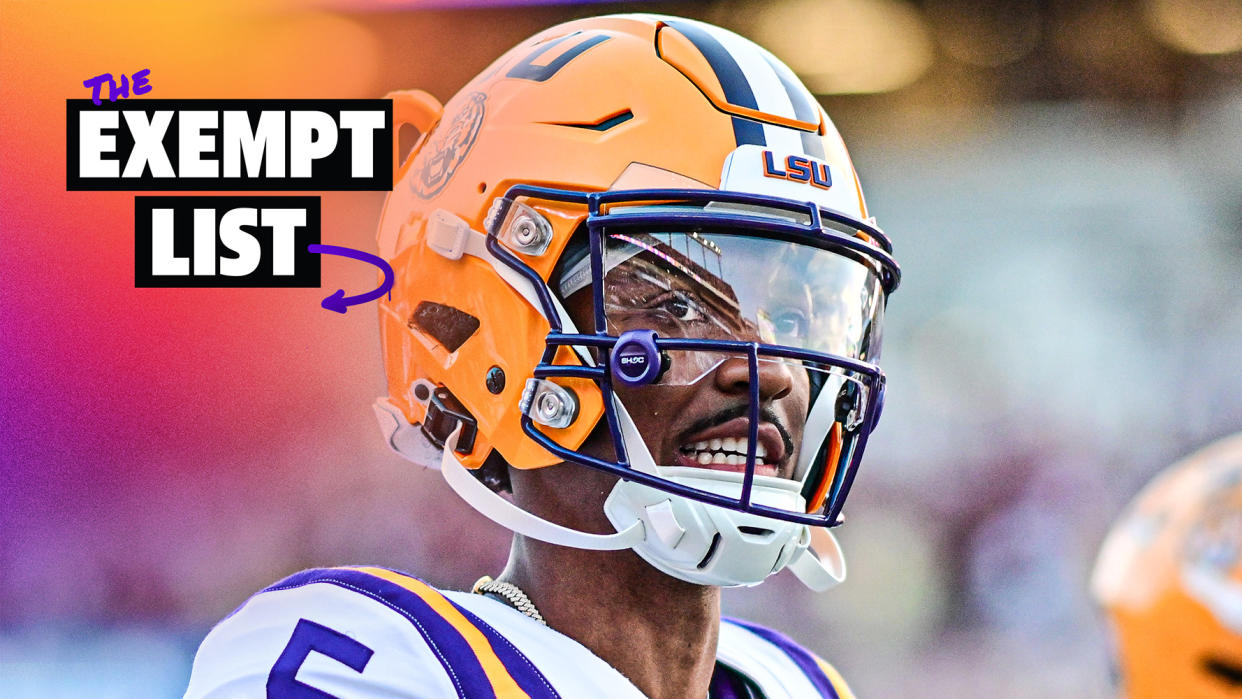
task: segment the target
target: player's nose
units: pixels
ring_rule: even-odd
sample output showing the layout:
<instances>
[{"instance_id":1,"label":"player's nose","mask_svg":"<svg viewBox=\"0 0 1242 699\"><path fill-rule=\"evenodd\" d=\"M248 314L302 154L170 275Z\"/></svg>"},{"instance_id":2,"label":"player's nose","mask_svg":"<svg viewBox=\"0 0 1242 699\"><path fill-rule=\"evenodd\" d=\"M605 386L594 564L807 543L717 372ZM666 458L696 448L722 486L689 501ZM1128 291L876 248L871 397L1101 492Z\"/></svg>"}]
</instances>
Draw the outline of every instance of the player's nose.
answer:
<instances>
[{"instance_id":1,"label":"player's nose","mask_svg":"<svg viewBox=\"0 0 1242 699\"><path fill-rule=\"evenodd\" d=\"M767 402L781 399L790 393L793 387L793 375L788 365L784 362L761 359L758 363L757 379L760 402ZM747 358L743 356L729 357L717 367L714 376L716 387L728 394L748 393L750 389L751 375Z\"/></svg>"}]
</instances>

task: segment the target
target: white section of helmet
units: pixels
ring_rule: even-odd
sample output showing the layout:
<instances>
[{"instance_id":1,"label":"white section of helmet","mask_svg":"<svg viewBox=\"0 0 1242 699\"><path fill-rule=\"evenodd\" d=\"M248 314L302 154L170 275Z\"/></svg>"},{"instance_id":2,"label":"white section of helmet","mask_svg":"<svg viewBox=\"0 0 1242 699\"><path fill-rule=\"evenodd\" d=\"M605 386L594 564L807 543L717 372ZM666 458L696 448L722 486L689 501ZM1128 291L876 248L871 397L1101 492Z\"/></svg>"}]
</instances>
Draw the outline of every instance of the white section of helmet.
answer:
<instances>
[{"instance_id":1,"label":"white section of helmet","mask_svg":"<svg viewBox=\"0 0 1242 699\"><path fill-rule=\"evenodd\" d=\"M847 214L856 219L863 219L858 191L854 186L853 173L836 170L826 161L809 156L801 150L746 144L739 147L727 156L722 169L721 190L766 194L791 200L810 201L820 206Z\"/></svg>"},{"instance_id":2,"label":"white section of helmet","mask_svg":"<svg viewBox=\"0 0 1242 699\"><path fill-rule=\"evenodd\" d=\"M1234 633L1242 635L1242 587L1214 567L1205 565L1184 564L1179 571L1182 582L1188 595L1202 605L1224 626Z\"/></svg>"}]
</instances>

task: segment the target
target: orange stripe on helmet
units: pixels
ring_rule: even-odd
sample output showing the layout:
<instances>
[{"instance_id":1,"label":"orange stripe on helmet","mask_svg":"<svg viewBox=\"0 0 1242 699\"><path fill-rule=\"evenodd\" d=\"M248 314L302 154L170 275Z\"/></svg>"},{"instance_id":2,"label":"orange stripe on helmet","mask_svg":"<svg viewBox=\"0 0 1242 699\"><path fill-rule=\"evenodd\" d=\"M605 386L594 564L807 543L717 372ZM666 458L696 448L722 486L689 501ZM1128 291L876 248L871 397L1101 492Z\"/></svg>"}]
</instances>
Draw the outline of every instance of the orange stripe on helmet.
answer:
<instances>
[{"instance_id":1,"label":"orange stripe on helmet","mask_svg":"<svg viewBox=\"0 0 1242 699\"><path fill-rule=\"evenodd\" d=\"M823 473L812 498L808 503L807 512L812 513L820 509L824 504L831 484L835 478L837 468L843 447L842 426L840 422L835 422L828 436L829 449L825 459Z\"/></svg>"},{"instance_id":2,"label":"orange stripe on helmet","mask_svg":"<svg viewBox=\"0 0 1242 699\"><path fill-rule=\"evenodd\" d=\"M819 132L819 122L805 121L764 112L758 109L730 103L725 95L724 88L707 58L691 41L671 26L661 23L657 36L657 50L661 58L679 71L698 88L716 108L724 113L809 132Z\"/></svg>"}]
</instances>

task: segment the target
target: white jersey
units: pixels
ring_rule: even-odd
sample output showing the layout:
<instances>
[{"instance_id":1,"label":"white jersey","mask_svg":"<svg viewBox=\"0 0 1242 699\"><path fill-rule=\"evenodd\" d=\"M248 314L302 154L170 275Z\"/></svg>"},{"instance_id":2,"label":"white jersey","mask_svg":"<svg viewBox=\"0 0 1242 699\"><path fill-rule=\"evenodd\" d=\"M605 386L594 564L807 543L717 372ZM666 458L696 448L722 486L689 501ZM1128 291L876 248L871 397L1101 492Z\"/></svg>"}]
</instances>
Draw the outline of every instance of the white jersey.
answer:
<instances>
[{"instance_id":1,"label":"white jersey","mask_svg":"<svg viewBox=\"0 0 1242 699\"><path fill-rule=\"evenodd\" d=\"M407 575L381 568L329 568L300 572L260 592L219 623L205 638L195 659L186 697L308 697L441 699L445 698L640 699L644 696L625 676L576 641L487 596L437 590ZM852 699L852 693L831 666L775 631L727 618L722 621L710 699L802 699L824 697Z\"/></svg>"}]
</instances>

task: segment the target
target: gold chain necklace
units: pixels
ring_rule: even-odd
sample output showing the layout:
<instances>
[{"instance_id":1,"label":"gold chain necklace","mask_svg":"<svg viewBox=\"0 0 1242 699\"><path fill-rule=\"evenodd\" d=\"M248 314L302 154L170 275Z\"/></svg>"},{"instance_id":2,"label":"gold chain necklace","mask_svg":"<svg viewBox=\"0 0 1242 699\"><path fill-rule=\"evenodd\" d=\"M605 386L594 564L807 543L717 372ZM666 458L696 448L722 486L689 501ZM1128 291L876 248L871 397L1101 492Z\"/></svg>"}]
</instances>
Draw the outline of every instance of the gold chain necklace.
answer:
<instances>
[{"instance_id":1,"label":"gold chain necklace","mask_svg":"<svg viewBox=\"0 0 1242 699\"><path fill-rule=\"evenodd\" d=\"M546 626L546 622L533 603L525 593L515 585L508 582L496 581L489 576L483 576L473 585L471 593L483 595L490 593L499 596L520 612Z\"/></svg>"}]
</instances>

